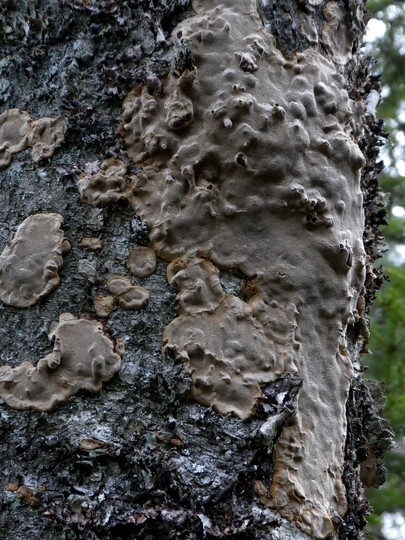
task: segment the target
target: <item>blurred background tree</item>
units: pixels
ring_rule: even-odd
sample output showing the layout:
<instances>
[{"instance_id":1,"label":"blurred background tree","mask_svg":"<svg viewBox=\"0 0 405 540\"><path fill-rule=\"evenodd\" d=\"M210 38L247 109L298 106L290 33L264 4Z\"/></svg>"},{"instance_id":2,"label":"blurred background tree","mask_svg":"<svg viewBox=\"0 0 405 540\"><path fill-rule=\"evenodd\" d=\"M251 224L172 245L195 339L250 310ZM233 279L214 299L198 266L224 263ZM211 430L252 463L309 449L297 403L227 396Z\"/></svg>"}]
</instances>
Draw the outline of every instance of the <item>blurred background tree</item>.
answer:
<instances>
[{"instance_id":1,"label":"blurred background tree","mask_svg":"<svg viewBox=\"0 0 405 540\"><path fill-rule=\"evenodd\" d=\"M378 116L384 119L390 138L382 153L386 165L380 180L383 189L387 194L387 209L389 224L384 231L389 250L383 260L384 271L389 279L383 286L376 299L372 317L370 349L372 353L364 357L364 362L369 368L367 374L369 378L385 381L387 401L385 415L395 430L397 447L386 456L388 473L387 482L379 490L370 489L367 495L376 513L370 517L367 538L405 540L405 381L404 377L405 325L405 4L404 0L369 0L367 6L372 16L369 26L367 50L378 60L374 67L375 73L382 72L382 98L378 111Z\"/></svg>"}]
</instances>

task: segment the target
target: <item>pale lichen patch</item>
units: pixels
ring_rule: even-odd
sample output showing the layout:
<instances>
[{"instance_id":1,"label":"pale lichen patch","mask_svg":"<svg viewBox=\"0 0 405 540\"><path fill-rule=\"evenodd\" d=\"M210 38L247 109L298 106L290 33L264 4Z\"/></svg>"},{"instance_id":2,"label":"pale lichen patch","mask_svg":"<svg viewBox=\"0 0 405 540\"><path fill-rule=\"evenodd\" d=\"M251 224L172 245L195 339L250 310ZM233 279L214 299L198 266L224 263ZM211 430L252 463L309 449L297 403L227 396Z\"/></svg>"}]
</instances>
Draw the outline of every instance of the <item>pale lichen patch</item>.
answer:
<instances>
[{"instance_id":1,"label":"pale lichen patch","mask_svg":"<svg viewBox=\"0 0 405 540\"><path fill-rule=\"evenodd\" d=\"M81 390L97 392L101 389L102 383L111 379L121 366L121 358L114 350L112 341L103 333L101 325L94 321L79 319L68 313L60 314L58 325L49 333L49 338L54 340L53 352L38 361L36 366L27 361L14 368L4 366L0 368L0 395L9 406L16 409L31 409L39 411L49 411L56 405L66 400Z\"/></svg>"},{"instance_id":2,"label":"pale lichen patch","mask_svg":"<svg viewBox=\"0 0 405 540\"><path fill-rule=\"evenodd\" d=\"M58 272L63 263L63 257L70 249L70 245L63 232L60 228L63 222L63 216L53 213L31 215L18 227L14 237L5 248L0 256L0 298L5 304L17 307L27 307L36 303L38 299L52 292L60 283Z\"/></svg>"}]
</instances>

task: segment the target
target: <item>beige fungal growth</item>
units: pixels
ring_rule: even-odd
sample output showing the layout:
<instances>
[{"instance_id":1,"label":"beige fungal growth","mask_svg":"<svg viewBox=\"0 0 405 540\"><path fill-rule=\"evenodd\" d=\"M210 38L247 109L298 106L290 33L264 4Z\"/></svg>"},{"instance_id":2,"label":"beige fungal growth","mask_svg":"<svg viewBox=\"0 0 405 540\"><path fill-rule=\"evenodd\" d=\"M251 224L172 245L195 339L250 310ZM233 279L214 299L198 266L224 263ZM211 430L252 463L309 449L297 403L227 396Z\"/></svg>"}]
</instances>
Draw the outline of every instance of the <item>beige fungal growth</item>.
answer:
<instances>
[{"instance_id":1,"label":"beige fungal growth","mask_svg":"<svg viewBox=\"0 0 405 540\"><path fill-rule=\"evenodd\" d=\"M322 30L322 40L324 45L331 57L336 63L344 65L348 63L352 57L353 35L350 30L349 23L345 9L334 1L329 1L326 5L323 11L325 20L327 21Z\"/></svg>"},{"instance_id":2,"label":"beige fungal growth","mask_svg":"<svg viewBox=\"0 0 405 540\"><path fill-rule=\"evenodd\" d=\"M107 283L107 287L110 293L117 296L126 292L131 289L132 285L131 281L127 278L123 276L119 275L114 275L108 279Z\"/></svg>"},{"instance_id":3,"label":"beige fungal growth","mask_svg":"<svg viewBox=\"0 0 405 540\"><path fill-rule=\"evenodd\" d=\"M0 298L5 304L17 307L27 307L37 302L39 298L48 294L58 287L60 282L58 271L63 263L63 257L70 249L70 245L63 232L60 228L63 222L63 218L60 214L46 213L29 216L18 228L13 239L5 248L0 256Z\"/></svg>"},{"instance_id":4,"label":"beige fungal growth","mask_svg":"<svg viewBox=\"0 0 405 540\"><path fill-rule=\"evenodd\" d=\"M0 115L0 169L8 166L14 153L24 150L27 146L27 141L31 118L27 112L16 109L8 109Z\"/></svg>"},{"instance_id":5,"label":"beige fungal growth","mask_svg":"<svg viewBox=\"0 0 405 540\"><path fill-rule=\"evenodd\" d=\"M126 309L131 310L138 310L145 306L149 299L149 294L147 290L140 286L134 286L128 278L120 275L113 275L107 282L107 287L110 293L118 297L120 305Z\"/></svg>"},{"instance_id":6,"label":"beige fungal growth","mask_svg":"<svg viewBox=\"0 0 405 540\"><path fill-rule=\"evenodd\" d=\"M45 117L32 122L30 133L28 139L28 143L32 148L32 158L34 162L38 162L41 159L47 158L52 156L56 147L59 146L64 139L64 134L65 126L63 117L60 116L55 118Z\"/></svg>"},{"instance_id":7,"label":"beige fungal growth","mask_svg":"<svg viewBox=\"0 0 405 540\"><path fill-rule=\"evenodd\" d=\"M288 62L277 49L273 37L264 29L256 10L256 0L193 0L196 16L181 22L172 32L187 41L196 63L196 70L164 79L162 95L150 95L146 87L137 87L127 96L119 132L125 140L129 157L144 168L134 185L128 202L149 227L152 248L168 261L185 256L168 267L168 278L179 286L180 316L167 327L165 351L171 346L188 360L194 381L192 392L196 399L223 412L232 412L242 418L254 413L260 385L278 376L283 371L296 371L303 380L294 425L283 431L276 449L276 469L268 503L315 538L324 538L336 531L336 525L347 510L341 477L346 433L345 405L352 373L350 362L340 352L349 318L353 315L364 280L363 218L359 171L364 160L355 139L361 135L361 106L348 99L344 78L336 71L334 64L312 49L298 54ZM248 305L224 294L209 263L189 263L198 256L212 261L219 269L237 268L255 279L256 294ZM332 1L324 14L329 17L324 40L341 39L340 60L347 56L350 42L340 13ZM337 26L342 29L342 37L335 35ZM232 381L231 387L224 381L228 376Z\"/></svg>"},{"instance_id":8,"label":"beige fungal growth","mask_svg":"<svg viewBox=\"0 0 405 540\"><path fill-rule=\"evenodd\" d=\"M153 249L147 247L141 246L137 246L132 248L130 252L127 260L126 265L130 272L137 277L147 277L152 274L155 270L156 266L156 255Z\"/></svg>"},{"instance_id":9,"label":"beige fungal growth","mask_svg":"<svg viewBox=\"0 0 405 540\"><path fill-rule=\"evenodd\" d=\"M86 175L79 179L78 184L78 188L82 201L93 206L103 205L109 203L115 203L122 199L128 198L130 194L130 185L126 184L125 177L127 167L123 162L117 159L109 158L102 162L99 170L95 173L90 175Z\"/></svg>"},{"instance_id":10,"label":"beige fungal growth","mask_svg":"<svg viewBox=\"0 0 405 540\"><path fill-rule=\"evenodd\" d=\"M81 242L81 247L88 249L91 251L97 251L102 249L102 241L100 238L92 237L84 237Z\"/></svg>"},{"instance_id":11,"label":"beige fungal growth","mask_svg":"<svg viewBox=\"0 0 405 540\"><path fill-rule=\"evenodd\" d=\"M36 366L27 361L15 368L4 366L0 368L0 395L10 407L17 409L31 409L39 411L49 411L56 405L66 400L81 390L97 392L101 389L102 383L111 379L121 366L121 358L114 350L112 341L103 334L101 325L94 321L76 319L73 315L65 313L60 316L58 325L50 332L49 338L54 340L54 351L38 361Z\"/></svg>"},{"instance_id":12,"label":"beige fungal growth","mask_svg":"<svg viewBox=\"0 0 405 540\"><path fill-rule=\"evenodd\" d=\"M218 270L209 262L198 258L188 260L182 259L172 262L168 268L169 283L175 283L180 287L179 297L182 315L174 320L166 327L164 335L165 344L164 352L169 348L174 348L189 365L193 381L192 394L195 400L204 405L211 406L217 411L223 414L232 413L243 419L252 415L256 408L257 400L261 395L260 383L267 383L273 381L287 369L295 371L295 362L298 358L295 336L296 322L294 305L282 310L278 305L273 307L271 314L274 318L260 319L260 297L255 297L247 304L234 296L225 294L220 284ZM283 319L285 328L281 328Z\"/></svg>"},{"instance_id":13,"label":"beige fungal growth","mask_svg":"<svg viewBox=\"0 0 405 540\"><path fill-rule=\"evenodd\" d=\"M0 115L0 169L6 167L11 161L12 154L23 150L28 146L32 146L32 160L37 163L40 159L47 158L52 156L56 147L60 145L64 138L64 121L63 117L51 118L46 117L35 121L32 121L28 113L17 109L9 109Z\"/></svg>"},{"instance_id":14,"label":"beige fungal growth","mask_svg":"<svg viewBox=\"0 0 405 540\"><path fill-rule=\"evenodd\" d=\"M94 303L94 307L97 317L108 317L114 307L114 297L109 295L99 295L95 297Z\"/></svg>"},{"instance_id":15,"label":"beige fungal growth","mask_svg":"<svg viewBox=\"0 0 405 540\"><path fill-rule=\"evenodd\" d=\"M149 299L149 292L144 288L140 286L133 286L128 290L117 296L121 306L128 310L139 310L145 306Z\"/></svg>"}]
</instances>

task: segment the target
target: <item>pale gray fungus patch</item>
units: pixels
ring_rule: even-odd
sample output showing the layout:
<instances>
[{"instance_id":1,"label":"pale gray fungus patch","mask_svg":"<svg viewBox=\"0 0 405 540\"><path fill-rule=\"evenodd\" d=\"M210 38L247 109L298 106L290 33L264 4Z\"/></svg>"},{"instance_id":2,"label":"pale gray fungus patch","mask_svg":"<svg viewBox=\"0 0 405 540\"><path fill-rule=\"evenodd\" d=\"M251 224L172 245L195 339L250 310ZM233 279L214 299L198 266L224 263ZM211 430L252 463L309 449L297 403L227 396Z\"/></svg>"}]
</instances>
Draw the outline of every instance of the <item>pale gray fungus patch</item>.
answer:
<instances>
[{"instance_id":1,"label":"pale gray fungus patch","mask_svg":"<svg viewBox=\"0 0 405 540\"><path fill-rule=\"evenodd\" d=\"M102 332L102 325L94 321L79 319L68 313L62 313L59 318L59 324L49 333L49 339L54 340L53 352L38 361L36 366L27 361L14 368L5 365L0 368L0 395L9 406L18 409L31 409L39 411L48 411L58 404L66 400L82 389L97 393L102 388L102 383L108 381L121 368L121 356L114 351L113 342Z\"/></svg>"},{"instance_id":2,"label":"pale gray fungus patch","mask_svg":"<svg viewBox=\"0 0 405 540\"><path fill-rule=\"evenodd\" d=\"M174 350L191 366L194 398L223 412L231 411L243 418L253 413L259 384L283 371L296 371L303 381L298 398L298 410L293 424L284 430L276 447L274 480L260 499L315 538L327 538L348 508L341 478L346 432L345 406L353 368L345 351L345 329L354 316L364 279L363 218L359 171L365 161L356 142L362 131L360 107L348 98L344 79L336 70L334 64L312 49L298 54L288 62L276 48L273 37L264 30L257 12L255 0L193 1L197 15L179 24L172 33L187 40L196 63L196 70L172 75L162 81L162 94L152 96L145 87L137 87L125 98L123 118L119 130L126 143L129 157L144 168L139 178L135 180L127 200L149 229L152 248L162 257L172 262L167 277L179 285L180 316L166 327L167 353ZM251 376L249 362L232 362L236 352L224 355L225 343L221 335L221 320L228 320L231 334L239 324L251 324L255 331L240 331L244 338L231 340L237 350L247 351L261 341L257 328L262 328L266 338L286 347L274 353L274 363L249 386L245 383ZM204 257L221 269L238 269L248 276L255 276L255 295L248 305L231 295L225 297L213 272L207 276L198 258ZM350 40L342 17L332 1L326 11L325 42L337 38L337 27L341 31L338 63L349 57ZM227 374L232 381L232 401L224 392ZM198 335L199 324L205 331Z\"/></svg>"},{"instance_id":3,"label":"pale gray fungus patch","mask_svg":"<svg viewBox=\"0 0 405 540\"><path fill-rule=\"evenodd\" d=\"M63 222L63 216L53 213L42 213L30 216L19 225L13 239L7 245L0 256L0 298L5 304L21 308L30 306L36 303L38 299L52 292L60 283L58 272L63 263L63 257L70 249L70 245L63 232L60 228Z\"/></svg>"},{"instance_id":4,"label":"pale gray fungus patch","mask_svg":"<svg viewBox=\"0 0 405 540\"><path fill-rule=\"evenodd\" d=\"M15 108L7 110L0 115L0 169L9 165L13 154L23 150L28 146L32 147L32 158L34 162L47 158L52 156L57 146L59 146L64 139L64 132L65 126L63 117L60 116L55 118L45 117L34 121L27 112Z\"/></svg>"}]
</instances>

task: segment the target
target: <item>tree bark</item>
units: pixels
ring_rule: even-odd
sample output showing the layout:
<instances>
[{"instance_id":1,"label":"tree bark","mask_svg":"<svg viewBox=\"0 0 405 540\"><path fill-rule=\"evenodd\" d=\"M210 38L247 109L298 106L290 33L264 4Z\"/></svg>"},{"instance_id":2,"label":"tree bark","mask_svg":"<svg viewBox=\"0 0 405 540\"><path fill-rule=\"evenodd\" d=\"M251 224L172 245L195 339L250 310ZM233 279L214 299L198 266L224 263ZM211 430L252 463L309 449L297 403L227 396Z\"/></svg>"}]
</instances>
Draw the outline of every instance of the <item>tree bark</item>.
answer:
<instances>
[{"instance_id":1,"label":"tree bark","mask_svg":"<svg viewBox=\"0 0 405 540\"><path fill-rule=\"evenodd\" d=\"M390 446L391 428L379 417L384 402L379 384L363 381L360 355L368 348L368 309L384 276L374 265L383 243L378 228L384 216L377 178L382 127L367 104L380 83L368 74L369 61L359 52L367 16L363 1L277 1L183 0L126 2L77 0L1 3L0 111L27 110L30 134L39 119L64 117L64 141L58 146L35 146L35 136L27 134L27 148L11 154L10 163L1 169L0 287L5 288L5 248L24 219L35 213L57 213L64 217L63 232L73 248L63 254L59 287L26 308L6 301L0 305L0 452L2 463L0 525L3 539L218 538L252 539L359 538L370 510L362 489L384 482L383 452ZM122 357L122 368L97 392L81 391L48 411L31 405L12 408L8 396L17 390L15 367L28 359L34 365L55 349L47 335L66 311L78 319L94 319ZM112 292L108 279L121 274L150 293L147 305L136 311L123 309L123 297ZM150 276L133 278L126 262L133 246L150 246L158 255L156 269ZM115 307L107 317L95 311L95 297L115 296ZM89 249L83 238L101 238L102 248ZM0 134L10 147L10 134L0 126Z\"/></svg>"}]
</instances>

